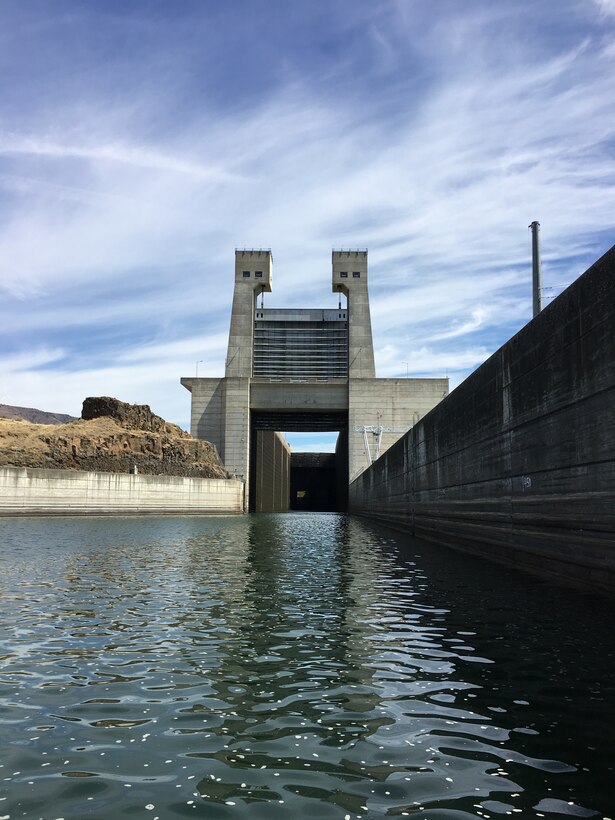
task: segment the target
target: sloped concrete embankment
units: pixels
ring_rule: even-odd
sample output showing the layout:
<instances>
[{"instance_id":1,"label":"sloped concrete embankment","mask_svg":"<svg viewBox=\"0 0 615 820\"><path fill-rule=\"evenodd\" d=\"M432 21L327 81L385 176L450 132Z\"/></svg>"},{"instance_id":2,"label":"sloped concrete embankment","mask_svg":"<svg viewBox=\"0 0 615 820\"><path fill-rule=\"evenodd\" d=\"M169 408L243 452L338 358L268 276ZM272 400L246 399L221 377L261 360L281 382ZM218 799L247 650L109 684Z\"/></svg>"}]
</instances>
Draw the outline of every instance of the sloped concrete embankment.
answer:
<instances>
[{"instance_id":1,"label":"sloped concrete embankment","mask_svg":"<svg viewBox=\"0 0 615 820\"><path fill-rule=\"evenodd\" d=\"M126 474L33 468L0 467L0 515L67 514L128 514L132 513L171 514L185 513L196 514L238 514L243 512L244 487L242 481L229 479L190 478L174 476L131 475Z\"/></svg>"},{"instance_id":2,"label":"sloped concrete embankment","mask_svg":"<svg viewBox=\"0 0 615 820\"><path fill-rule=\"evenodd\" d=\"M615 592L615 255L614 247L466 380L349 487L350 511L394 526L427 539L525 569L551 575L589 587Z\"/></svg>"}]
</instances>

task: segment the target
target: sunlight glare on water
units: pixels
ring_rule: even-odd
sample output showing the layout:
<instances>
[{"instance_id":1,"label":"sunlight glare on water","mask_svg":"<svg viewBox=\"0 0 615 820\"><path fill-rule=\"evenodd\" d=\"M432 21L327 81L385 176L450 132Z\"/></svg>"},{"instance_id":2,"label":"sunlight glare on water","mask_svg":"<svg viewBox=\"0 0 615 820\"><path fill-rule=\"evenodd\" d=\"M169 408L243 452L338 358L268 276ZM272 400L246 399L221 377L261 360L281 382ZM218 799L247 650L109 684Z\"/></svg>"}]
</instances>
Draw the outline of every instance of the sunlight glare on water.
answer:
<instances>
[{"instance_id":1,"label":"sunlight glare on water","mask_svg":"<svg viewBox=\"0 0 615 820\"><path fill-rule=\"evenodd\" d=\"M2 576L0 682L0 818L244 818L320 820L396 816L448 820L481 817L615 817L613 700L615 663L610 628L615 610L609 601L567 590L336 514L291 514L216 518L0 518Z\"/></svg>"}]
</instances>

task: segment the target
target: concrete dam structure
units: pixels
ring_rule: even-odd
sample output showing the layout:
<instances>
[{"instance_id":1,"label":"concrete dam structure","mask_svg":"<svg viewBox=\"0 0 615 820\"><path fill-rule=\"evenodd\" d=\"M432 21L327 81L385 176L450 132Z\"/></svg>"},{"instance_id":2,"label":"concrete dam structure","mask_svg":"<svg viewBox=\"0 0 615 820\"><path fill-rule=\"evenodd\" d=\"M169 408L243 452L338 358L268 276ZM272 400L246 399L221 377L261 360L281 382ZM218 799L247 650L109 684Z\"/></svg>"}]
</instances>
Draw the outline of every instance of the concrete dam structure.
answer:
<instances>
[{"instance_id":1,"label":"concrete dam structure","mask_svg":"<svg viewBox=\"0 0 615 820\"><path fill-rule=\"evenodd\" d=\"M258 308L257 299L263 293L272 291L272 256L269 250L236 250L235 255L235 282L224 378L181 378L181 382L191 393L191 434L214 443L228 472L246 481L246 505L252 512L289 509L291 485L300 494L301 508L318 509L308 503L310 495L285 474L294 466L274 436L261 436L261 432L292 431L305 432L338 431L335 461L336 508L346 509L348 483L368 467L374 457L385 451L448 394L448 379L382 379L376 377L369 305L367 250L332 251L332 291L346 297L346 306L334 308ZM330 483L331 459L320 460ZM295 462L306 478L315 472ZM282 489L266 484L272 480L283 485Z\"/></svg>"},{"instance_id":2,"label":"concrete dam structure","mask_svg":"<svg viewBox=\"0 0 615 820\"><path fill-rule=\"evenodd\" d=\"M489 359L349 486L349 511L386 523L409 533L497 561L615 593L615 251L614 247Z\"/></svg>"}]
</instances>

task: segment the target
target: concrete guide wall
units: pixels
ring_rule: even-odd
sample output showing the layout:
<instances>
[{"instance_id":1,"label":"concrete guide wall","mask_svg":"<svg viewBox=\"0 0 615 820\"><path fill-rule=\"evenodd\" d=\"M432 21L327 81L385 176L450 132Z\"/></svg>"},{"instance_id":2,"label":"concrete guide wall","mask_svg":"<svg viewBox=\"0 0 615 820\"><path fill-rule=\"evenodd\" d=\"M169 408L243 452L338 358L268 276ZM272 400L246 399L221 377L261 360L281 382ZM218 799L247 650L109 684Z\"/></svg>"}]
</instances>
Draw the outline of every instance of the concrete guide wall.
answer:
<instances>
[{"instance_id":1,"label":"concrete guide wall","mask_svg":"<svg viewBox=\"0 0 615 820\"><path fill-rule=\"evenodd\" d=\"M243 512L243 482L234 480L122 474L29 468L2 467L0 471L0 515L113 513L117 514L144 513L238 514Z\"/></svg>"},{"instance_id":2,"label":"concrete guide wall","mask_svg":"<svg viewBox=\"0 0 615 820\"><path fill-rule=\"evenodd\" d=\"M591 587L615 591L615 247L469 377L349 487L350 510L438 542L523 568L548 574Z\"/></svg>"},{"instance_id":3,"label":"concrete guide wall","mask_svg":"<svg viewBox=\"0 0 615 820\"><path fill-rule=\"evenodd\" d=\"M288 444L282 435L274 431L257 430L254 434L255 440L253 444L255 462L253 466L253 486L251 494L251 506L254 512L281 512L289 510L290 500L290 474L291 452Z\"/></svg>"}]
</instances>

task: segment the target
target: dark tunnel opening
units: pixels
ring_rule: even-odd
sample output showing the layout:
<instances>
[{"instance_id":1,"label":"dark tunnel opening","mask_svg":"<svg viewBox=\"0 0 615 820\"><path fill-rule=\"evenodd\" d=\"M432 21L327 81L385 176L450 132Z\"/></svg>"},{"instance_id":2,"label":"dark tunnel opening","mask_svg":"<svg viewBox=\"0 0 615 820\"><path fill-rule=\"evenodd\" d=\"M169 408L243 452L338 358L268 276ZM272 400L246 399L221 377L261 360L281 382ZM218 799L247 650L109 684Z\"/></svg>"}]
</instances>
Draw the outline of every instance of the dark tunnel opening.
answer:
<instances>
[{"instance_id":1,"label":"dark tunnel opening","mask_svg":"<svg viewBox=\"0 0 615 820\"><path fill-rule=\"evenodd\" d=\"M346 413L273 413L251 412L249 503L250 512L306 511L322 512L331 511L343 512L347 511L348 485L348 437ZM338 436L334 453L292 452L278 430L305 432L338 431Z\"/></svg>"}]
</instances>

